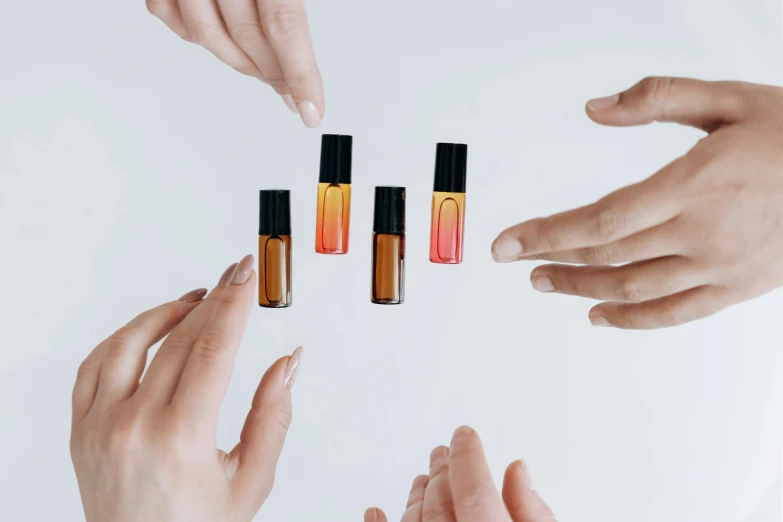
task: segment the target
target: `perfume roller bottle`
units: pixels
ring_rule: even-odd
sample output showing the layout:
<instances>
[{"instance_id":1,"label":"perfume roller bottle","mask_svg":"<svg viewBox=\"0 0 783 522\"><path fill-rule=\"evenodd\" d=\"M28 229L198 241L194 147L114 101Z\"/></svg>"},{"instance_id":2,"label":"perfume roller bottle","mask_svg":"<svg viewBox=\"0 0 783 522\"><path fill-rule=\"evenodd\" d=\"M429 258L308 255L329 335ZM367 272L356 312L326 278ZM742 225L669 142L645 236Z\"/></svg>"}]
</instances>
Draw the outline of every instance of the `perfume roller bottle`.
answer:
<instances>
[{"instance_id":1,"label":"perfume roller bottle","mask_svg":"<svg viewBox=\"0 0 783 522\"><path fill-rule=\"evenodd\" d=\"M435 263L444 264L456 264L461 263L463 255L466 188L467 144L437 143L436 155L431 225L430 260Z\"/></svg>"},{"instance_id":2,"label":"perfume roller bottle","mask_svg":"<svg viewBox=\"0 0 783 522\"><path fill-rule=\"evenodd\" d=\"M404 300L404 261L405 239L405 187L376 187L372 241L372 272L371 299L374 304L401 304Z\"/></svg>"},{"instance_id":3,"label":"perfume roller bottle","mask_svg":"<svg viewBox=\"0 0 783 522\"><path fill-rule=\"evenodd\" d=\"M259 285L258 298L260 307L275 308L283 308L292 305L291 290L291 232L290 209L290 192L286 190L260 190L259 231L258 279Z\"/></svg>"},{"instance_id":4,"label":"perfume roller bottle","mask_svg":"<svg viewBox=\"0 0 783 522\"><path fill-rule=\"evenodd\" d=\"M348 252L350 217L352 145L352 137L347 135L327 135L322 136L316 224L316 252L324 254L344 254Z\"/></svg>"}]
</instances>

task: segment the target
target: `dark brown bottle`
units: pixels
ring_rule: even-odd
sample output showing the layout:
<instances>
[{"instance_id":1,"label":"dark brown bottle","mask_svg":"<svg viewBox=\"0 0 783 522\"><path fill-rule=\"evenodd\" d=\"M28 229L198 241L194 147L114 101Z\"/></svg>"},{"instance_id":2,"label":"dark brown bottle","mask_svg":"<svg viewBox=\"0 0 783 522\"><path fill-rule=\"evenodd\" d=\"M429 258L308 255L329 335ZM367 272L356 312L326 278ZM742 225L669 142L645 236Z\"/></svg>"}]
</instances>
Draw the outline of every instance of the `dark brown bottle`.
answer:
<instances>
[{"instance_id":1,"label":"dark brown bottle","mask_svg":"<svg viewBox=\"0 0 783 522\"><path fill-rule=\"evenodd\" d=\"M260 190L259 220L259 232L258 279L259 283L258 300L260 306L270 308L283 308L292 305L291 286L291 237L290 214L290 192L286 190Z\"/></svg>"},{"instance_id":2,"label":"dark brown bottle","mask_svg":"<svg viewBox=\"0 0 783 522\"><path fill-rule=\"evenodd\" d=\"M405 187L375 187L375 202L372 244L372 268L371 301L377 304L402 304L404 300L404 267L405 245Z\"/></svg>"}]
</instances>

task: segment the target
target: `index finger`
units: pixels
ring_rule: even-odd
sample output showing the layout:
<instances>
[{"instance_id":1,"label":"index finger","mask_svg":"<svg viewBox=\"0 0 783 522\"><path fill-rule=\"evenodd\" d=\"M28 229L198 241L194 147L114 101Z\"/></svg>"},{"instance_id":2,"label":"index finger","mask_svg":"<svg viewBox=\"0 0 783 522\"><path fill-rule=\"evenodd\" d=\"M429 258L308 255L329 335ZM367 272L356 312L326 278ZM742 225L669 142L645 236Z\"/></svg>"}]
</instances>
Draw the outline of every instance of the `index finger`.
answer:
<instances>
[{"instance_id":1,"label":"index finger","mask_svg":"<svg viewBox=\"0 0 783 522\"><path fill-rule=\"evenodd\" d=\"M624 187L589 205L543 218L534 219L511 227L502 232L494 241L492 247L493 258L498 262L517 261L520 257L609 244L670 220L677 216L681 208L679 200L671 193L667 179L678 172L691 168L686 156L673 162L650 178L639 183Z\"/></svg>"},{"instance_id":2,"label":"index finger","mask_svg":"<svg viewBox=\"0 0 783 522\"><path fill-rule=\"evenodd\" d=\"M319 126L325 111L324 95L321 76L316 63L306 13L302 0L257 0L261 25L268 40L280 63L284 79L302 119L306 126L313 128Z\"/></svg>"},{"instance_id":3,"label":"index finger","mask_svg":"<svg viewBox=\"0 0 783 522\"><path fill-rule=\"evenodd\" d=\"M249 312L253 304L255 288L255 274L253 270L253 255L247 255L237 266L228 284L223 290L212 315L196 341L189 355L171 402L174 407L182 411L186 417L197 423L201 421L215 422L230 379L237 350L246 327Z\"/></svg>"},{"instance_id":4,"label":"index finger","mask_svg":"<svg viewBox=\"0 0 783 522\"><path fill-rule=\"evenodd\" d=\"M494 484L491 475L478 434L471 427L463 426L456 430L453 436L449 452L449 475L456 519L462 522L478 522L491 521L495 522L510 521L510 518Z\"/></svg>"}]
</instances>

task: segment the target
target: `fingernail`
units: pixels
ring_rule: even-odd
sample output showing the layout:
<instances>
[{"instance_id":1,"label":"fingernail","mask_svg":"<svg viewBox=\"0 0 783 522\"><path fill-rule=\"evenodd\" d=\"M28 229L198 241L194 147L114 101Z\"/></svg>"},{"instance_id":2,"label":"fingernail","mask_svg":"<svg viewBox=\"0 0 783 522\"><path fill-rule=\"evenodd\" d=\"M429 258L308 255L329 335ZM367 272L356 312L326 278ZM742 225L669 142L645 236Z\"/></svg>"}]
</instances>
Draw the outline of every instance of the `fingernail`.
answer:
<instances>
[{"instance_id":1,"label":"fingernail","mask_svg":"<svg viewBox=\"0 0 783 522\"><path fill-rule=\"evenodd\" d=\"M301 346L295 349L287 362L284 374L284 386L289 390L291 390L295 382L300 369L303 350Z\"/></svg>"},{"instance_id":2,"label":"fingernail","mask_svg":"<svg viewBox=\"0 0 783 522\"><path fill-rule=\"evenodd\" d=\"M432 467L433 464L440 459L445 458L449 456L449 448L444 446L439 446L432 451L430 455L430 466Z\"/></svg>"},{"instance_id":3,"label":"fingernail","mask_svg":"<svg viewBox=\"0 0 783 522\"><path fill-rule=\"evenodd\" d=\"M186 303L195 303L202 300L208 292L206 288L201 288L190 291L182 296L177 300Z\"/></svg>"},{"instance_id":4,"label":"fingernail","mask_svg":"<svg viewBox=\"0 0 783 522\"><path fill-rule=\"evenodd\" d=\"M248 280L253 268L254 259L253 255L247 255L238 264L231 280L231 285L242 285Z\"/></svg>"},{"instance_id":5,"label":"fingernail","mask_svg":"<svg viewBox=\"0 0 783 522\"><path fill-rule=\"evenodd\" d=\"M603 327L610 326L610 324L606 318L602 316L598 315L594 315L596 316L590 316L589 319L592 325L594 326Z\"/></svg>"},{"instance_id":6,"label":"fingernail","mask_svg":"<svg viewBox=\"0 0 783 522\"><path fill-rule=\"evenodd\" d=\"M365 518L365 522L377 522L378 519L377 510L376 508L370 508L366 510L364 520Z\"/></svg>"},{"instance_id":7,"label":"fingernail","mask_svg":"<svg viewBox=\"0 0 783 522\"><path fill-rule=\"evenodd\" d=\"M496 241L492 249L492 253L493 259L497 262L510 262L518 259L523 252L523 246L518 240L510 237L499 237Z\"/></svg>"},{"instance_id":8,"label":"fingernail","mask_svg":"<svg viewBox=\"0 0 783 522\"><path fill-rule=\"evenodd\" d=\"M593 99L587 102L587 108L593 111L598 111L607 110L617 106L620 98L620 94L615 94L615 95Z\"/></svg>"},{"instance_id":9,"label":"fingernail","mask_svg":"<svg viewBox=\"0 0 783 522\"><path fill-rule=\"evenodd\" d=\"M534 489L532 480L532 476L524 460L519 459L521 460L517 461L521 469L522 481L522 485L527 489L533 491Z\"/></svg>"},{"instance_id":10,"label":"fingernail","mask_svg":"<svg viewBox=\"0 0 783 522\"><path fill-rule=\"evenodd\" d=\"M472 436L475 432L471 427L467 426L459 426L455 431L453 435L451 443L453 444L457 441L464 438Z\"/></svg>"},{"instance_id":11,"label":"fingernail","mask_svg":"<svg viewBox=\"0 0 783 522\"><path fill-rule=\"evenodd\" d=\"M237 263L233 263L226 269L220 278L217 286L221 288L227 286L229 281L235 270L237 266Z\"/></svg>"},{"instance_id":12,"label":"fingernail","mask_svg":"<svg viewBox=\"0 0 783 522\"><path fill-rule=\"evenodd\" d=\"M317 108L311 101L301 101L297 104L297 108L303 122L308 128L318 128L321 122L321 118Z\"/></svg>"},{"instance_id":13,"label":"fingernail","mask_svg":"<svg viewBox=\"0 0 783 522\"><path fill-rule=\"evenodd\" d=\"M298 112L296 105L291 95L289 94L283 94L281 96L285 104L291 112L297 114Z\"/></svg>"},{"instance_id":14,"label":"fingernail","mask_svg":"<svg viewBox=\"0 0 783 522\"><path fill-rule=\"evenodd\" d=\"M532 284L535 289L541 292L550 292L554 291L554 286L550 278L543 276L537 276L532 279Z\"/></svg>"}]
</instances>

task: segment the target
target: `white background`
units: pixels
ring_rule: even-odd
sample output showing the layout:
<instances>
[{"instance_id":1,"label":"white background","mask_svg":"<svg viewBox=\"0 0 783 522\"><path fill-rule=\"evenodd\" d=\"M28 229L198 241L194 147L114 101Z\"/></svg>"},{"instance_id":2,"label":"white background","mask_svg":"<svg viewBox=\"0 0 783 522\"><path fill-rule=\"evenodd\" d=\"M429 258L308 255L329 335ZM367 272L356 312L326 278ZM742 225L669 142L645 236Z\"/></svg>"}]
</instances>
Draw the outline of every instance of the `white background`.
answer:
<instances>
[{"instance_id":1,"label":"white background","mask_svg":"<svg viewBox=\"0 0 783 522\"><path fill-rule=\"evenodd\" d=\"M592 328L587 320L588 300L535 293L528 283L530 264L495 265L488 249L497 232L514 223L590 202L615 188L646 177L694 144L700 132L661 124L637 129L600 129L583 114L586 99L624 89L646 75L660 74L781 84L781 6L774 0L416 1L310 1L307 6L327 94L327 116L321 131L354 134L352 249L346 257L318 256L313 247L320 132L307 130L268 88L225 67L201 48L181 41L147 13L142 1L7 2L0 12L0 228L3 282L0 297L0 521L76 521L83 517L68 452L70 392L77 366L95 344L139 312L199 286L213 286L226 265L256 250L257 190L265 187L293 190L294 306L286 311L254 309L222 413L218 438L225 449L234 445L258 380L270 362L302 343L307 353L295 391L295 418L273 493L257 519L275 521L360 521L365 507L378 504L398 519L413 476L426 470L432 447L447 443L455 426L468 422L481 432L496 478L512 459L526 458L540 490L563 521L771 521L780 519L782 291L730 309L707 320L665 331L631 332ZM436 141L461 141L470 144L465 261L460 267L428 263L429 210ZM407 301L398 308L369 303L370 237L373 185L400 184L408 188Z\"/></svg>"}]
</instances>

